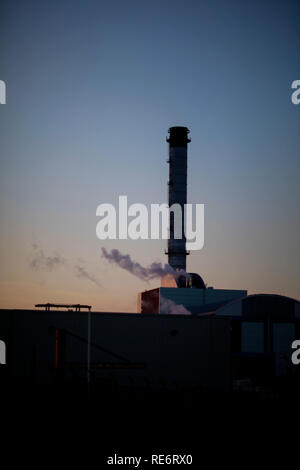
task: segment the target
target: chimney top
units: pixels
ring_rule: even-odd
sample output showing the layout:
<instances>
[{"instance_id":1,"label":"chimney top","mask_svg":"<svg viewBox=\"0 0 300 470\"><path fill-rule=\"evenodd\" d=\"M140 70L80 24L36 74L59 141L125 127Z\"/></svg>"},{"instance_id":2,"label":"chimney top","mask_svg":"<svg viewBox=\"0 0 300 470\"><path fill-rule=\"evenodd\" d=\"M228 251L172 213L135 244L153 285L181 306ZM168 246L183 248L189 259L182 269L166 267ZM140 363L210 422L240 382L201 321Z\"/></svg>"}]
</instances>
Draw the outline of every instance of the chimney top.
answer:
<instances>
[{"instance_id":1,"label":"chimney top","mask_svg":"<svg viewBox=\"0 0 300 470\"><path fill-rule=\"evenodd\" d=\"M183 126L174 126L169 128L168 133L169 131L169 137L166 139L168 143L179 145L180 143L185 144L191 141L190 140L187 136L190 132L188 128Z\"/></svg>"}]
</instances>

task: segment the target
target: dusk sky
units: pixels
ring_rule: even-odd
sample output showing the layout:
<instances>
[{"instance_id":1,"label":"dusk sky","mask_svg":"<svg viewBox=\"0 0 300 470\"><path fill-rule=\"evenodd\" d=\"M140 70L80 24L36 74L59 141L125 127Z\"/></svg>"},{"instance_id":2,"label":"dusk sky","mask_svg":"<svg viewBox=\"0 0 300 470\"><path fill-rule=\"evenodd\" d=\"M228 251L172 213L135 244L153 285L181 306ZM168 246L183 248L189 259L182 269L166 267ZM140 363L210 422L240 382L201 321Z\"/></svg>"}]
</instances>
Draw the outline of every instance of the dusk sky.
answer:
<instances>
[{"instance_id":1,"label":"dusk sky","mask_svg":"<svg viewBox=\"0 0 300 470\"><path fill-rule=\"evenodd\" d=\"M96 236L96 207L102 203L117 203L119 195L127 195L129 203L167 203L168 145L165 140L169 126L183 125L190 129L191 142L188 149L188 202L205 204L205 241L203 250L192 252L188 259L187 271L200 273L207 284L216 288L247 289L249 293L277 293L300 299L299 144L300 106L291 103L291 83L300 78L300 2L296 0L228 1L224 0L174 1L29 0L25 1L3 0L0 7L0 79L7 83L7 103L0 106L0 212L1 216L0 249L0 308L31 308L38 302L89 303L98 311L136 312L137 292L161 285L159 279L147 283L108 263L101 256L101 248L116 248L147 267L152 261L168 262L165 255L166 241L99 241ZM49 257L58 261L46 264Z\"/></svg>"}]
</instances>

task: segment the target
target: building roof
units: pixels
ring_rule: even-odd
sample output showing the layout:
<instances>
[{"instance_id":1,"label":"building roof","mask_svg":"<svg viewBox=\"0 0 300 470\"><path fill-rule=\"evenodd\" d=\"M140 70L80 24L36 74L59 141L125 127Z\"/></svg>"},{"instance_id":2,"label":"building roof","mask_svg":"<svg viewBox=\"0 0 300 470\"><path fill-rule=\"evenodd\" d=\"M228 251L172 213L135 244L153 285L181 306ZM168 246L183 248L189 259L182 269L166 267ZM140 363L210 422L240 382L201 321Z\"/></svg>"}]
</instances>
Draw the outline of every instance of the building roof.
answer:
<instances>
[{"instance_id":1,"label":"building roof","mask_svg":"<svg viewBox=\"0 0 300 470\"><path fill-rule=\"evenodd\" d=\"M271 316L273 320L284 321L292 321L296 318L300 318L300 302L295 299L281 295L269 294L253 294L227 303L216 310L216 315L237 317L241 317L246 320L256 320L260 321Z\"/></svg>"}]
</instances>

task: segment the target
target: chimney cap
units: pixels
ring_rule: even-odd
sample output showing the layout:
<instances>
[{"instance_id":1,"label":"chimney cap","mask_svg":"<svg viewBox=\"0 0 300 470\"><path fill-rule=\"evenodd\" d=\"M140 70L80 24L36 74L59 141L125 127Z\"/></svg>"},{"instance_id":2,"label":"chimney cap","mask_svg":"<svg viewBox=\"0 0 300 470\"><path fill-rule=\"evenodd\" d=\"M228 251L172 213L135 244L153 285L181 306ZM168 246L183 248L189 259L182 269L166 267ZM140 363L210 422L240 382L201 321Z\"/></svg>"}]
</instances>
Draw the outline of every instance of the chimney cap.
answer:
<instances>
[{"instance_id":1,"label":"chimney cap","mask_svg":"<svg viewBox=\"0 0 300 470\"><path fill-rule=\"evenodd\" d=\"M171 142L176 142L180 141L186 143L191 141L188 137L188 133L189 135L190 131L187 127L181 126L173 126L168 129L169 137L166 138L167 142L173 141Z\"/></svg>"},{"instance_id":2,"label":"chimney cap","mask_svg":"<svg viewBox=\"0 0 300 470\"><path fill-rule=\"evenodd\" d=\"M188 133L186 134L190 133L190 131L187 127L183 126L173 126L169 128L168 132L171 133Z\"/></svg>"}]
</instances>

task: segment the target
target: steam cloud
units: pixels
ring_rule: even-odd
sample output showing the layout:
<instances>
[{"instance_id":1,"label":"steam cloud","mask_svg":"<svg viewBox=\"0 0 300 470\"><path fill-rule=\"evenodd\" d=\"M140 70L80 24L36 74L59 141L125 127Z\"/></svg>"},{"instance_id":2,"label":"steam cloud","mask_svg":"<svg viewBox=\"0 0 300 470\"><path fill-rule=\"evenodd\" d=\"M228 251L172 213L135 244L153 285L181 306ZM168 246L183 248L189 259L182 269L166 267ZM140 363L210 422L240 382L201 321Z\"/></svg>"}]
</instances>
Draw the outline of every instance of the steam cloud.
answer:
<instances>
[{"instance_id":1,"label":"steam cloud","mask_svg":"<svg viewBox=\"0 0 300 470\"><path fill-rule=\"evenodd\" d=\"M191 315L191 312L187 309L181 304L180 305L176 304L173 300L169 299L167 299L161 296L160 299L160 314L168 314L187 315ZM143 299L142 302L142 309L147 309L151 314L151 308L153 308L153 304L150 302Z\"/></svg>"},{"instance_id":2,"label":"steam cloud","mask_svg":"<svg viewBox=\"0 0 300 470\"><path fill-rule=\"evenodd\" d=\"M93 283L99 287L100 287L101 284L99 282L96 278L96 277L89 273L87 271L84 267L78 264L74 267L77 277L86 279Z\"/></svg>"},{"instance_id":3,"label":"steam cloud","mask_svg":"<svg viewBox=\"0 0 300 470\"><path fill-rule=\"evenodd\" d=\"M128 254L124 255L118 249L114 249L109 252L104 248L102 248L102 257L112 264L114 264L129 272L140 279L145 281L149 281L156 278L161 278L167 274L172 274L176 278L183 275L187 277L187 273L184 271L175 271L170 265L166 264L164 266L159 262L154 262L148 267L143 267L139 262L134 262Z\"/></svg>"},{"instance_id":4,"label":"steam cloud","mask_svg":"<svg viewBox=\"0 0 300 470\"><path fill-rule=\"evenodd\" d=\"M30 263L31 268L38 271L39 270L46 270L50 271L63 265L66 263L66 260L61 256L57 254L53 256L46 256L44 253L43 249L38 246L39 245L34 244L33 246L34 254L32 259Z\"/></svg>"},{"instance_id":5,"label":"steam cloud","mask_svg":"<svg viewBox=\"0 0 300 470\"><path fill-rule=\"evenodd\" d=\"M32 258L30 262L30 266L33 270L38 271L52 271L62 266L71 265L65 258L58 254L51 256L45 255L44 251L41 247L34 243L33 248L34 252ZM83 267L81 263L76 263L73 268L77 277L87 280L100 287L100 283L95 276L87 271L85 267Z\"/></svg>"},{"instance_id":6,"label":"steam cloud","mask_svg":"<svg viewBox=\"0 0 300 470\"><path fill-rule=\"evenodd\" d=\"M161 297L160 302L160 313L163 314L168 314L187 315L191 315L191 312L184 307L183 305L179 305L174 302L173 300L164 298L165 297Z\"/></svg>"}]
</instances>

